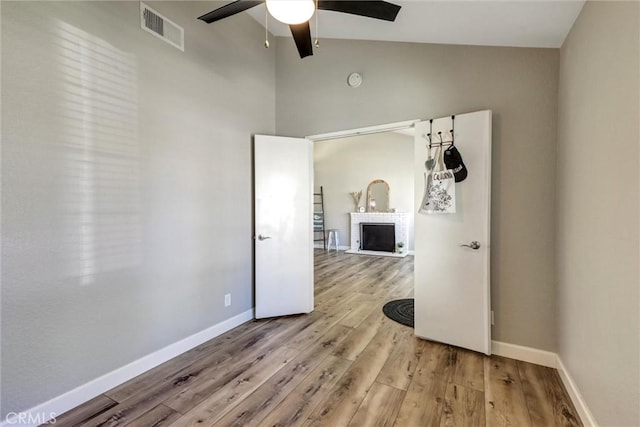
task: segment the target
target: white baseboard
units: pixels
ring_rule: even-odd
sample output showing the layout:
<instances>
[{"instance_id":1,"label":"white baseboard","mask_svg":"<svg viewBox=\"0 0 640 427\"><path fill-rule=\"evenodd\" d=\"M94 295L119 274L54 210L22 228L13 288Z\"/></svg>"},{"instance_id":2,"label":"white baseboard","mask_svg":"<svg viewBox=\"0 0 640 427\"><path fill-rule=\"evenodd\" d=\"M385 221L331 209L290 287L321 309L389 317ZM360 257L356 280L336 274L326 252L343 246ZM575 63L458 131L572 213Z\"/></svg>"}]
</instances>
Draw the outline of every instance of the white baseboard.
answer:
<instances>
[{"instance_id":1,"label":"white baseboard","mask_svg":"<svg viewBox=\"0 0 640 427\"><path fill-rule=\"evenodd\" d=\"M585 427L597 427L598 425L593 415L589 409L576 384L564 365L559 355L557 355L557 369L561 379L581 419L581 420Z\"/></svg>"},{"instance_id":2,"label":"white baseboard","mask_svg":"<svg viewBox=\"0 0 640 427\"><path fill-rule=\"evenodd\" d=\"M498 341L492 341L492 354L536 364L548 367L557 368L557 354L552 352L537 349Z\"/></svg>"},{"instance_id":3,"label":"white baseboard","mask_svg":"<svg viewBox=\"0 0 640 427\"><path fill-rule=\"evenodd\" d=\"M351 247L349 246L340 245L338 250L345 251L351 250ZM317 249L324 249L323 244L314 243L314 248ZM414 250L410 250L408 251L407 251L406 255L410 255L413 256L414 254ZM334 250L333 248L330 250Z\"/></svg>"},{"instance_id":4,"label":"white baseboard","mask_svg":"<svg viewBox=\"0 0 640 427\"><path fill-rule=\"evenodd\" d=\"M254 310L250 309L233 317L167 346L65 393L46 402L19 413L9 413L15 417L8 417L0 423L0 427L17 425L24 426L39 425L51 418L61 414L139 375L181 354L254 318Z\"/></svg>"},{"instance_id":5,"label":"white baseboard","mask_svg":"<svg viewBox=\"0 0 640 427\"><path fill-rule=\"evenodd\" d=\"M402 254L395 252L374 251L366 250L353 250L349 249L344 252L348 254L361 255L377 256L386 257L405 258L409 253L402 253Z\"/></svg>"},{"instance_id":6,"label":"white baseboard","mask_svg":"<svg viewBox=\"0 0 640 427\"><path fill-rule=\"evenodd\" d=\"M323 244L321 244L315 243L314 246L315 249L324 249L324 248ZM339 245L339 250L346 250L350 249L350 246L347 246ZM336 247L332 246L331 250L335 250L335 248Z\"/></svg>"}]
</instances>

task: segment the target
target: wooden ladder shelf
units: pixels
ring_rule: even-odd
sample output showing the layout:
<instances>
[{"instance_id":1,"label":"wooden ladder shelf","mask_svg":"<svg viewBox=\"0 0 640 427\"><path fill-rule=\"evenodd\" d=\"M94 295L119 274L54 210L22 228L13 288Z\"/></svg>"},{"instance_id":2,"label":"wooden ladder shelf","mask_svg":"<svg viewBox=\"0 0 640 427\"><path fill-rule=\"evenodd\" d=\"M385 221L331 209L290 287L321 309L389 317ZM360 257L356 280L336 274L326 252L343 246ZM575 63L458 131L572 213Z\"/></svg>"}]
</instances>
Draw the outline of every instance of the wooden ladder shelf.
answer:
<instances>
[{"instance_id":1,"label":"wooden ladder shelf","mask_svg":"<svg viewBox=\"0 0 640 427\"><path fill-rule=\"evenodd\" d=\"M326 235L325 230L325 222L324 199L323 188L321 185L319 193L314 193L313 232L314 230L314 242L323 242L323 249L327 249ZM318 233L321 233L321 237L318 237Z\"/></svg>"}]
</instances>

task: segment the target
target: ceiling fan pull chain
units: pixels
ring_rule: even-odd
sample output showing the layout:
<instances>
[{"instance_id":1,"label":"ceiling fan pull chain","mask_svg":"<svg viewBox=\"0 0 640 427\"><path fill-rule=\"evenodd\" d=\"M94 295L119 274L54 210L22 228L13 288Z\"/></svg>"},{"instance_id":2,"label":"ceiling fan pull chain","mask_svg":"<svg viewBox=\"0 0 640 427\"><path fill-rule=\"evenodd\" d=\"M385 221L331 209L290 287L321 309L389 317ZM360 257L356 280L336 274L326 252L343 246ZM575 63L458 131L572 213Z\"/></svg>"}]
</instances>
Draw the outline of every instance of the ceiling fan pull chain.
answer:
<instances>
[{"instance_id":1,"label":"ceiling fan pull chain","mask_svg":"<svg viewBox=\"0 0 640 427\"><path fill-rule=\"evenodd\" d=\"M318 31L318 15L319 11L318 6L318 0L316 0L315 19L315 31L316 35L315 39L315 43L314 43L316 48L319 48Z\"/></svg>"},{"instance_id":2,"label":"ceiling fan pull chain","mask_svg":"<svg viewBox=\"0 0 640 427\"><path fill-rule=\"evenodd\" d=\"M264 44L265 48L269 48L270 44L269 45L268 34L268 11L265 7L265 42Z\"/></svg>"}]
</instances>

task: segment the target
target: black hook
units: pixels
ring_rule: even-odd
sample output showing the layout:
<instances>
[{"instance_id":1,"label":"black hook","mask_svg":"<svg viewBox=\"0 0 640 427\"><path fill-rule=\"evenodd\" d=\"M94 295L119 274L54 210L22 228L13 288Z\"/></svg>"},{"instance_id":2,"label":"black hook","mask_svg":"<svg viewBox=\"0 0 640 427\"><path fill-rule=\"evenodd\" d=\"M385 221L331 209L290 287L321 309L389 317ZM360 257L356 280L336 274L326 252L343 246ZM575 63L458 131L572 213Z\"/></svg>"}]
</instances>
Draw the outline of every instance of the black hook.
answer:
<instances>
[{"instance_id":1,"label":"black hook","mask_svg":"<svg viewBox=\"0 0 640 427\"><path fill-rule=\"evenodd\" d=\"M433 119L431 119L429 120L430 124L430 131L427 135L427 136L429 140L429 149L433 148L432 147L432 137L431 139L432 133L432 127Z\"/></svg>"},{"instance_id":2,"label":"black hook","mask_svg":"<svg viewBox=\"0 0 640 427\"><path fill-rule=\"evenodd\" d=\"M451 142L451 146L455 145L454 144L455 136L454 138L455 122L455 115L453 115L451 116L452 124L451 135L452 139Z\"/></svg>"}]
</instances>

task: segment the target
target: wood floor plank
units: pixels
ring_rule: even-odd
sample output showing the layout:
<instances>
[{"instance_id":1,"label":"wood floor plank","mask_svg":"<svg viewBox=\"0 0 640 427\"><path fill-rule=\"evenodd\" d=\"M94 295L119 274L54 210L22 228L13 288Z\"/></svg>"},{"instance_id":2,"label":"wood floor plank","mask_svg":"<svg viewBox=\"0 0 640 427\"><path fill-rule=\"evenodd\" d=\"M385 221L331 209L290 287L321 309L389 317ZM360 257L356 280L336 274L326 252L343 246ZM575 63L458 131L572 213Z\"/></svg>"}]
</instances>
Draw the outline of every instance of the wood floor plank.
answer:
<instances>
[{"instance_id":1,"label":"wood floor plank","mask_svg":"<svg viewBox=\"0 0 640 427\"><path fill-rule=\"evenodd\" d=\"M314 291L316 307L321 310L327 302L339 295L343 295L348 296L350 290L353 290L351 286L339 286L348 281L353 281L358 279L357 271L358 267L354 266L347 266L345 267L341 267L339 272L332 274L331 277L323 281L321 285L317 287Z\"/></svg>"},{"instance_id":2,"label":"wood floor plank","mask_svg":"<svg viewBox=\"0 0 640 427\"><path fill-rule=\"evenodd\" d=\"M309 426L346 426L354 415L388 358L400 338L400 334L389 328L382 328L371 341L362 353L341 378L330 392L328 398L324 401L313 411L308 420L304 425Z\"/></svg>"},{"instance_id":3,"label":"wood floor plank","mask_svg":"<svg viewBox=\"0 0 640 427\"><path fill-rule=\"evenodd\" d=\"M366 269L366 263L370 261L364 257L342 256L345 254L337 255L332 255L322 254L319 256L315 256L316 261L315 279L319 290L330 288L339 279L343 279L357 274ZM317 251L314 255L318 255Z\"/></svg>"},{"instance_id":4,"label":"wood floor plank","mask_svg":"<svg viewBox=\"0 0 640 427\"><path fill-rule=\"evenodd\" d=\"M367 276L366 279L360 282L360 286L356 288L357 292L364 294L384 296L388 295L396 286L394 279L399 274L398 270L393 270L385 271L385 273L373 276Z\"/></svg>"},{"instance_id":5,"label":"wood floor plank","mask_svg":"<svg viewBox=\"0 0 640 427\"><path fill-rule=\"evenodd\" d=\"M55 424L65 426L76 426L97 416L115 406L118 402L102 394L73 409L56 417L56 420Z\"/></svg>"},{"instance_id":6,"label":"wood floor plank","mask_svg":"<svg viewBox=\"0 0 640 427\"><path fill-rule=\"evenodd\" d=\"M318 340L314 345L309 347L311 349L316 348L319 353L322 352L324 355L324 352L331 353L347 336L351 331L351 329L342 325L336 324L324 334Z\"/></svg>"},{"instance_id":7,"label":"wood floor plank","mask_svg":"<svg viewBox=\"0 0 640 427\"><path fill-rule=\"evenodd\" d=\"M242 405L237 406L220 420L216 422L216 426L236 426L240 427L257 424L283 400L315 369L322 363L329 354L334 346L345 338L345 332L348 328L341 325L336 325L316 344L311 346L305 351L297 355L294 359L246 398Z\"/></svg>"},{"instance_id":8,"label":"wood floor plank","mask_svg":"<svg viewBox=\"0 0 640 427\"><path fill-rule=\"evenodd\" d=\"M376 270L375 273L366 275L364 280L361 281L356 288L357 292L365 294L383 296L387 296L390 292L396 286L397 278L399 275L399 269L389 266L389 262L395 262L394 259L387 259L385 264L381 264L380 269L387 268L383 271Z\"/></svg>"},{"instance_id":9,"label":"wood floor plank","mask_svg":"<svg viewBox=\"0 0 640 427\"><path fill-rule=\"evenodd\" d=\"M415 337L412 328L407 328L403 333L403 337L395 348L378 376L376 381L402 390L407 390L424 349L424 341Z\"/></svg>"},{"instance_id":10,"label":"wood floor plank","mask_svg":"<svg viewBox=\"0 0 640 427\"><path fill-rule=\"evenodd\" d=\"M383 384L375 382L367 394L364 400L349 424L352 427L391 427L394 423L404 397L405 391Z\"/></svg>"},{"instance_id":11,"label":"wood floor plank","mask_svg":"<svg viewBox=\"0 0 640 427\"><path fill-rule=\"evenodd\" d=\"M355 360L371 341L378 332L382 325L389 322L381 311L373 311L358 328L352 330L341 344L334 350L333 355L350 360Z\"/></svg>"},{"instance_id":12,"label":"wood floor plank","mask_svg":"<svg viewBox=\"0 0 640 427\"><path fill-rule=\"evenodd\" d=\"M441 348L446 350L446 346L429 342L423 342L424 350L419 360L403 401L395 423L396 427L413 426L421 426L432 427L439 426L442 409L448 382L448 376L436 371L437 366L449 366L444 362L440 362L448 353L443 351L437 351Z\"/></svg>"},{"instance_id":13,"label":"wood floor plank","mask_svg":"<svg viewBox=\"0 0 640 427\"><path fill-rule=\"evenodd\" d=\"M424 359L424 370L437 376L442 380L446 382L449 382L454 374L457 362L457 349L451 346L428 341L425 341L422 359Z\"/></svg>"},{"instance_id":14,"label":"wood floor plank","mask_svg":"<svg viewBox=\"0 0 640 427\"><path fill-rule=\"evenodd\" d=\"M247 372L252 372L256 370L256 365L260 367L265 359L269 360L273 355L280 356L282 347L276 346L267 346L260 351L251 353L251 357L240 357L231 363L218 367L215 372L206 371L199 381L194 381L187 387L183 387L166 396L163 400L165 404L178 412L185 414L216 392L224 387L236 382L241 381Z\"/></svg>"},{"instance_id":15,"label":"wood floor plank","mask_svg":"<svg viewBox=\"0 0 640 427\"><path fill-rule=\"evenodd\" d=\"M456 362L454 371L450 382L480 391L484 391L484 355L479 353L463 349L456 349Z\"/></svg>"},{"instance_id":16,"label":"wood floor plank","mask_svg":"<svg viewBox=\"0 0 640 427\"><path fill-rule=\"evenodd\" d=\"M347 295L343 298L337 304L334 302L331 304L327 303L322 306L316 304L315 311L321 312L327 314L336 314L340 312L348 314L357 309L360 305L360 301L359 296L362 294L352 293Z\"/></svg>"},{"instance_id":17,"label":"wood floor plank","mask_svg":"<svg viewBox=\"0 0 640 427\"><path fill-rule=\"evenodd\" d=\"M181 417L181 414L162 404L160 404L127 425L127 427L161 427L168 426Z\"/></svg>"},{"instance_id":18,"label":"wood floor plank","mask_svg":"<svg viewBox=\"0 0 640 427\"><path fill-rule=\"evenodd\" d=\"M328 356L299 386L295 391L291 393L270 412L258 425L260 427L297 427L303 424L311 413L318 405L322 400L326 399L329 392L352 364L352 362L348 360L332 356Z\"/></svg>"},{"instance_id":19,"label":"wood floor plank","mask_svg":"<svg viewBox=\"0 0 640 427\"><path fill-rule=\"evenodd\" d=\"M417 388L410 388L407 391L396 419L393 426L398 427L416 426L427 427L439 427L443 406L442 399L431 399L424 396L419 392ZM447 384L440 383L445 390Z\"/></svg>"},{"instance_id":20,"label":"wood floor plank","mask_svg":"<svg viewBox=\"0 0 640 427\"><path fill-rule=\"evenodd\" d=\"M452 383L448 383L440 424L441 426L470 427L485 426L484 401L484 393L480 391Z\"/></svg>"},{"instance_id":21,"label":"wood floor plank","mask_svg":"<svg viewBox=\"0 0 640 427\"><path fill-rule=\"evenodd\" d=\"M403 298L413 298L414 293L413 284L413 265L411 264L411 269L403 268L402 271L401 276L396 283L396 287L391 289L387 296L388 300L398 299Z\"/></svg>"},{"instance_id":22,"label":"wood floor plank","mask_svg":"<svg viewBox=\"0 0 640 427\"><path fill-rule=\"evenodd\" d=\"M357 307L350 311L350 313L341 319L340 324L348 327L355 328L359 326L374 310L380 310L380 304L376 299L359 294L355 294L359 296L357 303Z\"/></svg>"},{"instance_id":23,"label":"wood floor plank","mask_svg":"<svg viewBox=\"0 0 640 427\"><path fill-rule=\"evenodd\" d=\"M491 426L502 427L530 427L531 423L517 367L516 360L495 356L484 359L485 383L485 402L486 424Z\"/></svg>"},{"instance_id":24,"label":"wood floor plank","mask_svg":"<svg viewBox=\"0 0 640 427\"><path fill-rule=\"evenodd\" d=\"M517 362L518 371L531 420L532 426L582 426L581 421L566 392L556 371L550 368L523 362Z\"/></svg>"},{"instance_id":25,"label":"wood floor plank","mask_svg":"<svg viewBox=\"0 0 640 427\"><path fill-rule=\"evenodd\" d=\"M201 402L173 424L177 426L192 426L213 425L271 377L293 359L300 351L286 347L281 347L262 360L260 364L256 364L243 372L240 378L221 387L204 400L197 399ZM190 407L191 401L184 399L175 401L169 399L165 404L170 407L177 406L181 408Z\"/></svg>"},{"instance_id":26,"label":"wood floor plank","mask_svg":"<svg viewBox=\"0 0 640 427\"><path fill-rule=\"evenodd\" d=\"M287 346L301 350L302 350L307 348L321 338L327 331L340 322L347 313L336 313L334 314L324 314L321 316L309 327L287 340Z\"/></svg>"},{"instance_id":27,"label":"wood floor plank","mask_svg":"<svg viewBox=\"0 0 640 427\"><path fill-rule=\"evenodd\" d=\"M366 266L372 261L364 259L361 259L354 262L344 262L351 259L351 257L343 257L339 267L339 271L332 274L325 278L319 273L320 279L316 275L316 280L321 280L321 284L318 291L315 295L315 304L318 309L322 309L328 301L346 296L355 291L355 289L367 277L361 272L369 267Z\"/></svg>"},{"instance_id":28,"label":"wood floor plank","mask_svg":"<svg viewBox=\"0 0 640 427\"><path fill-rule=\"evenodd\" d=\"M409 281L402 281L396 284L396 287L391 290L386 297L385 302L397 299L413 298L414 295L413 290L413 280Z\"/></svg>"}]
</instances>

